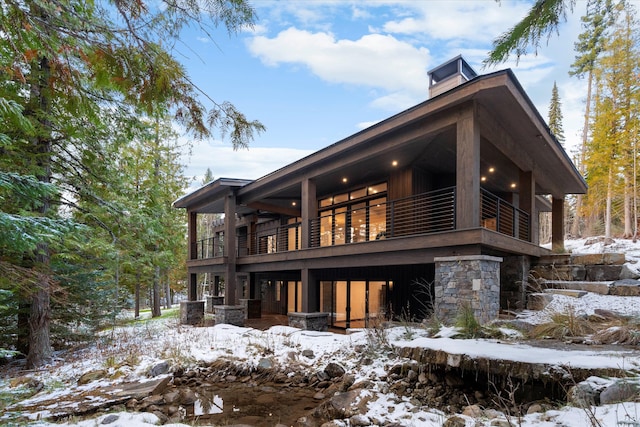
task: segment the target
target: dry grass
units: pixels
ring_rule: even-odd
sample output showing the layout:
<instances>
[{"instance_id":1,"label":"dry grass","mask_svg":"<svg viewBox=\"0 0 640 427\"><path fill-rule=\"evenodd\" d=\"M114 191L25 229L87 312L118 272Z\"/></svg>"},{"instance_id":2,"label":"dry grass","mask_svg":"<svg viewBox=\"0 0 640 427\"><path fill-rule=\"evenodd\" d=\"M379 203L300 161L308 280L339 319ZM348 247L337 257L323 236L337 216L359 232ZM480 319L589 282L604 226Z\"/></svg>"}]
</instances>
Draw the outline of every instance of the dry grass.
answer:
<instances>
[{"instance_id":1,"label":"dry grass","mask_svg":"<svg viewBox=\"0 0 640 427\"><path fill-rule=\"evenodd\" d=\"M569 309L566 313L555 313L551 315L551 321L537 326L531 331L532 338L545 338L564 339L570 337L584 337L593 334L597 329L596 325L590 322L588 318L582 316L578 316L573 309Z\"/></svg>"}]
</instances>

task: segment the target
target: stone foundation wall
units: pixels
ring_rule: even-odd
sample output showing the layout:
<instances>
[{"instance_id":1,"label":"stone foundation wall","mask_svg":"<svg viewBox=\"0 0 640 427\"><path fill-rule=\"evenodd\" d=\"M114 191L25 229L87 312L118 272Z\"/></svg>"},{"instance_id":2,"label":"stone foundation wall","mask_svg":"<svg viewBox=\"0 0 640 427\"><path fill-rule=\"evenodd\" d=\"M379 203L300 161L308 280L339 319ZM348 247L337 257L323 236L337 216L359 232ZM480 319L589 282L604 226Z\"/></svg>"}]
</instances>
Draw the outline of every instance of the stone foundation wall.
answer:
<instances>
[{"instance_id":1,"label":"stone foundation wall","mask_svg":"<svg viewBox=\"0 0 640 427\"><path fill-rule=\"evenodd\" d=\"M526 293L528 285L529 272L531 268L531 259L527 256L511 256L504 257L500 267L500 307L507 309L524 309L526 305Z\"/></svg>"},{"instance_id":2,"label":"stone foundation wall","mask_svg":"<svg viewBox=\"0 0 640 427\"><path fill-rule=\"evenodd\" d=\"M486 323L498 317L500 306L500 266L502 258L480 255L475 256L467 256L435 258L436 269L435 276L435 310L439 319L446 323L453 323L460 309L464 304L468 304L473 311L475 317L481 323Z\"/></svg>"},{"instance_id":3,"label":"stone foundation wall","mask_svg":"<svg viewBox=\"0 0 640 427\"><path fill-rule=\"evenodd\" d=\"M305 330L320 331L327 331L329 322L329 313L311 313L289 312L288 315L288 322L289 326Z\"/></svg>"}]
</instances>

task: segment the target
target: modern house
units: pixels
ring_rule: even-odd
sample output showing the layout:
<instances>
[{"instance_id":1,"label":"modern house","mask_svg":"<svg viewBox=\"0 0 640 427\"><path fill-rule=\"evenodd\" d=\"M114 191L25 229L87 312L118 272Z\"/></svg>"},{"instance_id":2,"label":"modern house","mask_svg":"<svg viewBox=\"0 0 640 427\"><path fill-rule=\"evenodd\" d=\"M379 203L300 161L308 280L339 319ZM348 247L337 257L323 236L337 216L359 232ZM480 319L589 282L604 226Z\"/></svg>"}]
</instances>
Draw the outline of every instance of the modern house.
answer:
<instances>
[{"instance_id":1,"label":"modern house","mask_svg":"<svg viewBox=\"0 0 640 427\"><path fill-rule=\"evenodd\" d=\"M584 194L588 187L510 69L478 76L460 56L430 71L430 99L256 180L218 178L173 203L187 211L189 224L188 243L189 300L194 300L199 273L211 273L214 289L224 282L224 303L216 307L216 321L235 323L243 303L259 301L261 312L289 314L290 323L312 329L325 322L334 327L357 327L378 316L424 317L432 309L444 320L452 318L461 304L468 304L482 322L497 317L500 309L522 305L530 264L551 251L539 245L539 216L542 211L552 213L552 249L562 249L564 197L569 194ZM212 238L197 235L198 214L224 213Z\"/></svg>"}]
</instances>

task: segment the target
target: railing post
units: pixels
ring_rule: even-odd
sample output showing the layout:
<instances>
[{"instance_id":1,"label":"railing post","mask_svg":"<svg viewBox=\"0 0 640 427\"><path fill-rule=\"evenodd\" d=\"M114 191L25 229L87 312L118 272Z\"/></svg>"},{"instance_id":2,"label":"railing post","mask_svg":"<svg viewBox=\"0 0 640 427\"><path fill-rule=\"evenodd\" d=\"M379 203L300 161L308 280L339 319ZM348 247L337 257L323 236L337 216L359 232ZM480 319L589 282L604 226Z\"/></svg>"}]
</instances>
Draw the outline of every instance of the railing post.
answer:
<instances>
[{"instance_id":1,"label":"railing post","mask_svg":"<svg viewBox=\"0 0 640 427\"><path fill-rule=\"evenodd\" d=\"M390 223L391 227L390 234L391 235L387 237L392 237L394 236L395 216L395 202L391 200L390 205Z\"/></svg>"}]
</instances>

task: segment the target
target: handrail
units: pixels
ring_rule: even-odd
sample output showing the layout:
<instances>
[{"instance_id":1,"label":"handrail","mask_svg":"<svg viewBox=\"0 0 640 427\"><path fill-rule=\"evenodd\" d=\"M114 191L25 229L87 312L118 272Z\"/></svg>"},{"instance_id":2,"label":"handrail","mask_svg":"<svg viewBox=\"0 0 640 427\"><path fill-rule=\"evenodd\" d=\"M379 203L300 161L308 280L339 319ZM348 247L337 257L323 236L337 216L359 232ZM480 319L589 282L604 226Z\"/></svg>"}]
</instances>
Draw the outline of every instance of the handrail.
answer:
<instances>
[{"instance_id":1,"label":"handrail","mask_svg":"<svg viewBox=\"0 0 640 427\"><path fill-rule=\"evenodd\" d=\"M310 248L357 243L384 239L428 234L456 230L456 187L450 187L371 205L360 203L348 209L336 211L310 220L306 231L300 222L268 228L260 229L249 235L237 235L237 255L241 256L284 252L301 249L302 232L309 232ZM526 241L531 241L530 218L529 214L487 190L481 188L480 226ZM219 236L196 241L192 247L192 259L224 257L223 241Z\"/></svg>"}]
</instances>

